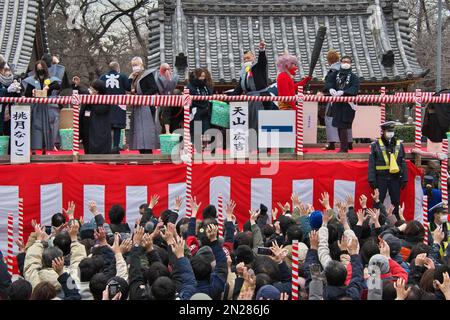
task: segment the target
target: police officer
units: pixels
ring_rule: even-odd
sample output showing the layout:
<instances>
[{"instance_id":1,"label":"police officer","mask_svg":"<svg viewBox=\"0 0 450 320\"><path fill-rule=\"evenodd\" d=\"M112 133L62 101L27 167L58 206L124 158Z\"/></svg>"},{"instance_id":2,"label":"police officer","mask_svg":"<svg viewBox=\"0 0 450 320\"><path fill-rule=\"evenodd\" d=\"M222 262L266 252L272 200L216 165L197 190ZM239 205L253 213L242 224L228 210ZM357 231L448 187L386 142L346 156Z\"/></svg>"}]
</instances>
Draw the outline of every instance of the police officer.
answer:
<instances>
[{"instance_id":1,"label":"police officer","mask_svg":"<svg viewBox=\"0 0 450 320\"><path fill-rule=\"evenodd\" d=\"M381 125L382 131L382 137L371 144L371 151L369 159L369 171L368 178L370 186L374 189L379 189L380 201L383 204L388 190L391 202L395 206L394 213L398 220L399 218L398 212L400 201L400 191L405 188L408 180L408 176L405 158L405 152L402 142L394 137L395 126L395 122L391 121Z\"/></svg>"},{"instance_id":2,"label":"police officer","mask_svg":"<svg viewBox=\"0 0 450 320\"><path fill-rule=\"evenodd\" d=\"M448 209L441 203L434 207L434 209L429 211L428 217L430 224L429 239L433 239L432 234L437 227L440 227L444 234L444 238L441 244L440 252L443 257L449 242L449 236L450 224L448 221ZM432 244L434 240L430 240L430 244Z\"/></svg>"}]
</instances>

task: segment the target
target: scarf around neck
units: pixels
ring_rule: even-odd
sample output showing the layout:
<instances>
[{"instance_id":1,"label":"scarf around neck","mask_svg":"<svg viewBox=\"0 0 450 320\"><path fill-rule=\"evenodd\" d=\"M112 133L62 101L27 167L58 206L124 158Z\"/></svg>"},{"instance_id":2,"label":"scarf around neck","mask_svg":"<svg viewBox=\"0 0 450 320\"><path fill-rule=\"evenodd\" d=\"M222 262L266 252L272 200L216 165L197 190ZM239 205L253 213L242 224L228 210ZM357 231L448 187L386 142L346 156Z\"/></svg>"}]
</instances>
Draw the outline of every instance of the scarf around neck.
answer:
<instances>
[{"instance_id":1,"label":"scarf around neck","mask_svg":"<svg viewBox=\"0 0 450 320\"><path fill-rule=\"evenodd\" d=\"M11 74L8 76L7 76L0 74L0 83L6 87L8 87L12 84L14 79L13 74Z\"/></svg>"}]
</instances>

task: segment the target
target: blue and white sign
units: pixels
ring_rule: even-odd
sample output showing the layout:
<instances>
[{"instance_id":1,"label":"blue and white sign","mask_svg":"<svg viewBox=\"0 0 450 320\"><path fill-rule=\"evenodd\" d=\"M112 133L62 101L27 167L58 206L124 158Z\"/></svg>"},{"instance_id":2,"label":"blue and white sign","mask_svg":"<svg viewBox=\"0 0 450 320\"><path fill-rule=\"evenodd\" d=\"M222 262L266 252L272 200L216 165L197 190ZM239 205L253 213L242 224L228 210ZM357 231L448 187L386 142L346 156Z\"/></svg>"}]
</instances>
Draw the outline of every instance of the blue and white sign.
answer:
<instances>
[{"instance_id":1,"label":"blue and white sign","mask_svg":"<svg viewBox=\"0 0 450 320\"><path fill-rule=\"evenodd\" d=\"M259 112L258 137L259 135L258 144L259 148L294 148L296 141L296 115L294 110L261 110Z\"/></svg>"}]
</instances>

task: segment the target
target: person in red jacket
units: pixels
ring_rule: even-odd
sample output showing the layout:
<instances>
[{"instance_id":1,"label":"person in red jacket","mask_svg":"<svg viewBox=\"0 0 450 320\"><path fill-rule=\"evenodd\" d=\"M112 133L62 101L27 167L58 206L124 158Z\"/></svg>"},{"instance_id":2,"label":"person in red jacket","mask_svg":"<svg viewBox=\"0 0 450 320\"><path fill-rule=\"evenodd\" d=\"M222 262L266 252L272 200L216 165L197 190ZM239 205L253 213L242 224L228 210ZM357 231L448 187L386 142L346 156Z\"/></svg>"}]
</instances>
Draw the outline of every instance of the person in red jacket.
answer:
<instances>
[{"instance_id":1,"label":"person in red jacket","mask_svg":"<svg viewBox=\"0 0 450 320\"><path fill-rule=\"evenodd\" d=\"M299 82L296 83L294 80L298 70L298 65L299 63L297 58L287 53L279 57L277 63L277 67L279 74L277 78L277 82L278 96L292 96L296 95L297 90L299 86L305 86L311 81L312 77L308 75ZM279 102L279 110L290 110L295 108L296 103L293 101L291 102Z\"/></svg>"}]
</instances>

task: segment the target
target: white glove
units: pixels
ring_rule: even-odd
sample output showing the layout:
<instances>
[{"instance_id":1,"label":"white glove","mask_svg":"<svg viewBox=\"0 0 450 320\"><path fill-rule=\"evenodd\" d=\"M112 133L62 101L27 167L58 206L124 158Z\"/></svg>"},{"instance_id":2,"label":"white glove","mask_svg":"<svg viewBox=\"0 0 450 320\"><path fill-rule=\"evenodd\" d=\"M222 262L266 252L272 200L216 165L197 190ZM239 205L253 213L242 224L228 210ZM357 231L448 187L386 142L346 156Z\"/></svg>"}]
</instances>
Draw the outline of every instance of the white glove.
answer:
<instances>
[{"instance_id":1,"label":"white glove","mask_svg":"<svg viewBox=\"0 0 450 320\"><path fill-rule=\"evenodd\" d=\"M339 96L343 96L344 92L341 90L337 91L337 94L335 95Z\"/></svg>"},{"instance_id":2,"label":"white glove","mask_svg":"<svg viewBox=\"0 0 450 320\"><path fill-rule=\"evenodd\" d=\"M336 96L337 94L336 90L334 89L330 89L329 91L332 96Z\"/></svg>"},{"instance_id":3,"label":"white glove","mask_svg":"<svg viewBox=\"0 0 450 320\"><path fill-rule=\"evenodd\" d=\"M20 83L15 80L8 88L7 90L9 92L7 93L20 92L21 88Z\"/></svg>"},{"instance_id":4,"label":"white glove","mask_svg":"<svg viewBox=\"0 0 450 320\"><path fill-rule=\"evenodd\" d=\"M7 88L7 92L10 93L16 92L16 87L14 83L13 83Z\"/></svg>"}]
</instances>

